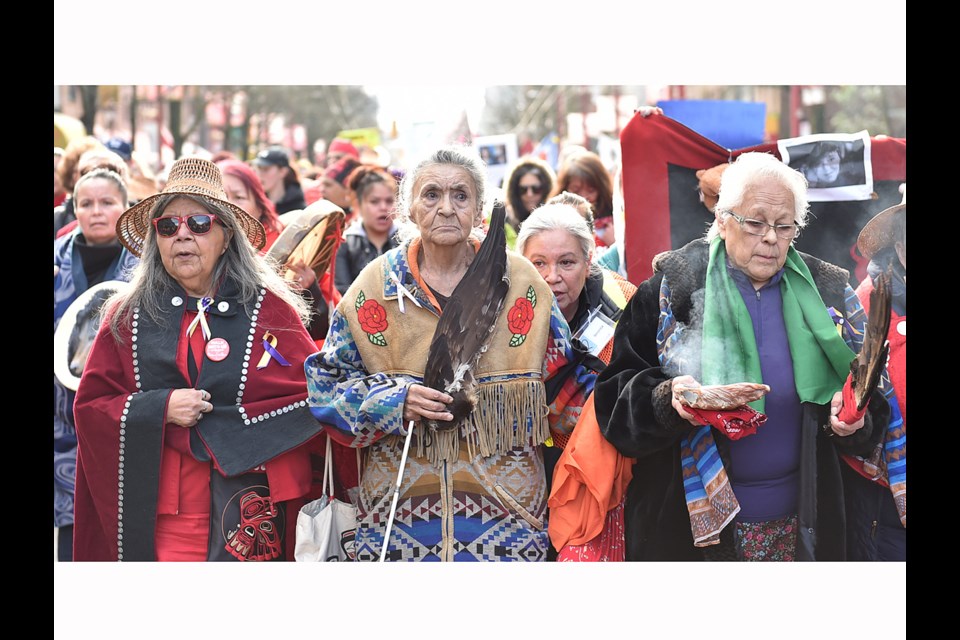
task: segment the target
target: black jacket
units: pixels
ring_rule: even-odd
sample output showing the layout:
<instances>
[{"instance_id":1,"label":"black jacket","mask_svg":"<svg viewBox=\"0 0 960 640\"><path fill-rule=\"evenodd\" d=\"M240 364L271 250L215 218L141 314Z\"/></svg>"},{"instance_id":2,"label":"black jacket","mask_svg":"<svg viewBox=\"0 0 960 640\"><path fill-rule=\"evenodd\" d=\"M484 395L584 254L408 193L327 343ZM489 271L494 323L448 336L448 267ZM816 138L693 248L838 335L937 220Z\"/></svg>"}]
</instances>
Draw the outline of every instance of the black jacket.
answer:
<instances>
[{"instance_id":1,"label":"black jacket","mask_svg":"<svg viewBox=\"0 0 960 640\"><path fill-rule=\"evenodd\" d=\"M285 190L283 195L279 201L275 203L276 214L280 215L295 210L305 209L306 205L303 191L300 185L295 183L285 186Z\"/></svg>"},{"instance_id":2,"label":"black jacket","mask_svg":"<svg viewBox=\"0 0 960 640\"><path fill-rule=\"evenodd\" d=\"M659 316L659 290L665 273L671 286L671 305L677 321L696 328L694 306L702 304L709 245L701 239L655 258L654 275L640 285L617 326L611 363L598 379L594 392L598 423L603 434L623 455L636 458L625 510L627 560L704 560L703 550L694 547L686 505L679 449L681 440L692 428L671 407L670 381L658 365L656 342ZM797 560L841 560L845 558L845 522L839 450L862 455L873 449L872 438L882 436L883 429L873 430L873 423L886 424L889 409L878 391L868 410L864 427L847 438L836 437L827 427L830 407L803 403L797 553ZM808 255L802 254L825 305L845 309L847 271ZM719 454L729 469L729 439L714 431ZM731 525L722 534L720 547L732 547Z\"/></svg>"},{"instance_id":3,"label":"black jacket","mask_svg":"<svg viewBox=\"0 0 960 640\"><path fill-rule=\"evenodd\" d=\"M365 266L384 253L398 246L398 242L395 236L396 229L392 229L389 237L381 250L376 247L367 237L361 224L357 223L351 226L345 231L344 240L337 251L335 267L335 287L343 295Z\"/></svg>"}]
</instances>

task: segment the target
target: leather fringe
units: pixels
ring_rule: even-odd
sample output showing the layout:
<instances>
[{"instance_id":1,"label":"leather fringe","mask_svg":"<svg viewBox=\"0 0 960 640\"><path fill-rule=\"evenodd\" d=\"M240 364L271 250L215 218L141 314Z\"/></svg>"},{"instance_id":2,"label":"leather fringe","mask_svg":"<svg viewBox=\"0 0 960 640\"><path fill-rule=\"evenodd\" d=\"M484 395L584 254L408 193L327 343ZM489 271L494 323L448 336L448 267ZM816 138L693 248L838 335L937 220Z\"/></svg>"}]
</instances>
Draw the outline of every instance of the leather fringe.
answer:
<instances>
[{"instance_id":1,"label":"leather fringe","mask_svg":"<svg viewBox=\"0 0 960 640\"><path fill-rule=\"evenodd\" d=\"M421 433L417 441L417 456L426 459L436 466L456 460L459 456L461 441L465 441L468 457L472 460L478 449L481 456L486 457L496 453L501 454L530 443L535 445L543 443L550 435L545 388L541 381L525 379L484 384L479 385L477 406L457 428L445 432Z\"/></svg>"}]
</instances>

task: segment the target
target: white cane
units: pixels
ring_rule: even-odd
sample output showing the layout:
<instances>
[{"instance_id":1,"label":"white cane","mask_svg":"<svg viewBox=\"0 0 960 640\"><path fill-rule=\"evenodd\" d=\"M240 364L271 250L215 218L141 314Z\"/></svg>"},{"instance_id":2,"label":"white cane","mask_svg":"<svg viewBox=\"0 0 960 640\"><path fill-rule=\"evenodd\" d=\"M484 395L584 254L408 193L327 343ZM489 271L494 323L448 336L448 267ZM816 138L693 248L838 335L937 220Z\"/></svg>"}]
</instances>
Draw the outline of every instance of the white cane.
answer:
<instances>
[{"instance_id":1,"label":"white cane","mask_svg":"<svg viewBox=\"0 0 960 640\"><path fill-rule=\"evenodd\" d=\"M388 546L397 507L398 500L400 492L401 483L414 428L414 421L410 420L408 427L408 433L405 440L397 478L395 490L393 496L382 547L379 562L385 561Z\"/></svg>"}]
</instances>

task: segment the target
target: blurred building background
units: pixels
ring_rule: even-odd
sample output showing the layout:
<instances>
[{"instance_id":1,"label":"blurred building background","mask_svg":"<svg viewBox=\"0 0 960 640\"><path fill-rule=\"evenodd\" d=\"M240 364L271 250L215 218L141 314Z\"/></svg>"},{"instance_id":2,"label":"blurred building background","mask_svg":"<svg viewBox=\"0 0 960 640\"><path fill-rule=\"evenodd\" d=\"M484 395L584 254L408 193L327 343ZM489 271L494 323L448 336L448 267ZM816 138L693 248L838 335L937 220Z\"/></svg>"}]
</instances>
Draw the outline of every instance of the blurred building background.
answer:
<instances>
[{"instance_id":1,"label":"blurred building background","mask_svg":"<svg viewBox=\"0 0 960 640\"><path fill-rule=\"evenodd\" d=\"M814 133L852 133L867 129L871 135L906 137L906 86L859 86L652 86L512 85L483 87L479 107L454 108L442 118L430 113L419 119L390 113L397 101L384 94L388 87L328 85L248 86L158 85L54 85L55 146L59 130L65 139L81 128L63 122L82 123L82 129L102 140L118 137L131 141L138 159L158 172L180 155L228 151L246 160L268 145L283 145L299 158L313 160L311 154L317 140L328 141L343 131L371 131L379 145L390 152L391 163L401 167L418 146L439 140L469 142L477 136L516 135L517 154L536 152L549 159L567 145L580 145L597 152L612 164L618 159L619 134L638 106L662 104L668 114L686 124L684 117L698 101L716 101L741 105L754 121L760 117L754 144ZM407 101L416 109L415 93Z\"/></svg>"}]
</instances>

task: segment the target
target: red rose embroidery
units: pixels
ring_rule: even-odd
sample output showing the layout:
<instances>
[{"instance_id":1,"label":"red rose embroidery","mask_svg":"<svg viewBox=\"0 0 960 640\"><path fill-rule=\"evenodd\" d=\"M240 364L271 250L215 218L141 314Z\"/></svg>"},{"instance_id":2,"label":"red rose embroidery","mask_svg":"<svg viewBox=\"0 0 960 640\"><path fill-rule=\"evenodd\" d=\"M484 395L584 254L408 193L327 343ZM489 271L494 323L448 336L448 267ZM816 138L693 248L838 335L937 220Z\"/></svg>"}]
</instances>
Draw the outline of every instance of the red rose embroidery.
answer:
<instances>
[{"instance_id":1,"label":"red rose embroidery","mask_svg":"<svg viewBox=\"0 0 960 640\"><path fill-rule=\"evenodd\" d=\"M517 298L515 304L508 312L507 317L509 330L513 333L525 336L530 330L534 316L533 304L526 298Z\"/></svg>"},{"instance_id":2,"label":"red rose embroidery","mask_svg":"<svg viewBox=\"0 0 960 640\"><path fill-rule=\"evenodd\" d=\"M369 334L376 334L385 331L388 327L385 309L376 300L368 299L357 310L358 316L362 329Z\"/></svg>"}]
</instances>

